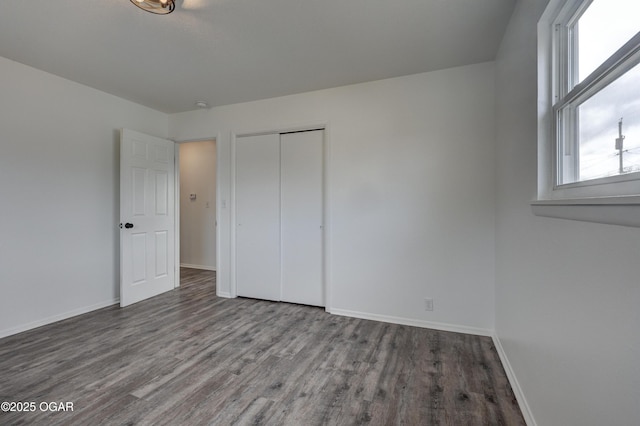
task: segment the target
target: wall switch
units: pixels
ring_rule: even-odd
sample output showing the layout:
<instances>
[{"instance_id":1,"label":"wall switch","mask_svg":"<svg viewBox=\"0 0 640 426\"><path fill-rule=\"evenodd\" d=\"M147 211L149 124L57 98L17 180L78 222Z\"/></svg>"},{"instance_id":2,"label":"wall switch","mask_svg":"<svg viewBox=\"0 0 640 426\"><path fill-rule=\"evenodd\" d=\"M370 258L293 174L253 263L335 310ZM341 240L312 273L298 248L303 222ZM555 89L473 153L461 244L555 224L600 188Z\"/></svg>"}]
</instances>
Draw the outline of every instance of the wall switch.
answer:
<instances>
[{"instance_id":1,"label":"wall switch","mask_svg":"<svg viewBox=\"0 0 640 426\"><path fill-rule=\"evenodd\" d=\"M431 298L426 298L424 299L425 307L425 311L433 311L434 309L433 303L433 299Z\"/></svg>"}]
</instances>

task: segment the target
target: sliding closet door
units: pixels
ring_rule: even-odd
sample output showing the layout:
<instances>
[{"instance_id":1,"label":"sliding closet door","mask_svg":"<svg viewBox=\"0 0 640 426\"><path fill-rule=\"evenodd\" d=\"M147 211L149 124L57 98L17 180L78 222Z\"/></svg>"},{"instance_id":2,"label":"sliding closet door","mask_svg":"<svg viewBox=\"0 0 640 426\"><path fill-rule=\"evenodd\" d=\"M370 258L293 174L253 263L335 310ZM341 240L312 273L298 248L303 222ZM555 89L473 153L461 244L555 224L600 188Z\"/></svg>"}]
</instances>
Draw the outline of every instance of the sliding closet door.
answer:
<instances>
[{"instance_id":1,"label":"sliding closet door","mask_svg":"<svg viewBox=\"0 0 640 426\"><path fill-rule=\"evenodd\" d=\"M236 184L235 188L236 204L236 288L238 296L243 296L271 300L280 300L280 139L280 134L240 137L236 138Z\"/></svg>"},{"instance_id":2,"label":"sliding closet door","mask_svg":"<svg viewBox=\"0 0 640 426\"><path fill-rule=\"evenodd\" d=\"M323 130L281 134L281 229L282 301L320 306L324 306L323 275L323 249Z\"/></svg>"}]
</instances>

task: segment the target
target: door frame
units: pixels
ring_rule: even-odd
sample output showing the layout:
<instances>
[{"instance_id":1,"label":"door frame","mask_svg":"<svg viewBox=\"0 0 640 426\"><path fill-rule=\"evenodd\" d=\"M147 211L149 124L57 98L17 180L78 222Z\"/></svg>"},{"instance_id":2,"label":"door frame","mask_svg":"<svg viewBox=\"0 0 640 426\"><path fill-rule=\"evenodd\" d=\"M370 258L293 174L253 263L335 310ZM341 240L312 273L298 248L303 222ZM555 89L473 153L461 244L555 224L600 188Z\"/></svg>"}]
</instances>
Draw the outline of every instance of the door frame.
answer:
<instances>
[{"instance_id":1,"label":"door frame","mask_svg":"<svg viewBox=\"0 0 640 426\"><path fill-rule=\"evenodd\" d=\"M221 268L220 255L220 203L220 184L219 149L220 133L215 136L188 139L182 140L174 140L175 162L175 180L174 185L175 191L174 214L175 220L174 224L175 238L175 283L174 288L180 288L180 244L181 240L180 227L180 159L179 153L181 144L185 143L207 141L215 141L215 153L216 183L215 187L216 195L216 209L215 213L216 229L215 235L216 257L216 274L219 274ZM216 284L216 293L219 297L220 286Z\"/></svg>"},{"instance_id":2,"label":"door frame","mask_svg":"<svg viewBox=\"0 0 640 426\"><path fill-rule=\"evenodd\" d=\"M230 208L230 252L229 297L233 298L237 297L236 268L236 231L237 227L236 214L236 141L238 137L253 136L269 134L277 134L318 130L323 130L323 153L322 164L323 182L322 195L323 209L322 260L322 280L325 304L325 311L331 313L332 297L330 266L330 238L331 234L330 195L330 127L328 122L269 128L264 130L232 131L230 137L231 164L230 171L231 175Z\"/></svg>"}]
</instances>

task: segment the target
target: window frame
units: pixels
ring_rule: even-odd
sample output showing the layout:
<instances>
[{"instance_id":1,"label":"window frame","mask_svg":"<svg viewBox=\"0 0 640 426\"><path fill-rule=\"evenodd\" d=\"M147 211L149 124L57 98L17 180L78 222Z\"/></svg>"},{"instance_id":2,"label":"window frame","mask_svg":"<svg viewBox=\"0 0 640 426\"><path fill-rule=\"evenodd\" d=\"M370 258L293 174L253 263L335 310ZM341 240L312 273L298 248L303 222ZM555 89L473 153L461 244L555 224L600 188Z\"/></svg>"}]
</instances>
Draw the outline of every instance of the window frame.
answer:
<instances>
[{"instance_id":1,"label":"window frame","mask_svg":"<svg viewBox=\"0 0 640 426\"><path fill-rule=\"evenodd\" d=\"M554 109L557 79L554 74L558 51L554 39L555 26L563 10L567 12L566 7L575 7L572 12L576 11L578 6L587 3L583 0L550 0L540 17L537 27L537 160L537 193L530 203L533 215L538 216L640 228L640 179L628 180L627 174L569 184L557 185L557 144L555 136L556 127ZM611 61L605 61L604 66L612 66Z\"/></svg>"},{"instance_id":2,"label":"window frame","mask_svg":"<svg viewBox=\"0 0 640 426\"><path fill-rule=\"evenodd\" d=\"M553 147L552 152L552 191L576 188L617 184L627 182L640 181L640 171L592 179L579 180L579 140L577 136L579 123L577 108L640 63L640 32L637 33L582 81L578 81L578 41L576 24L594 0L572 0L557 8L551 22L551 113ZM598 195L606 196L615 195L630 195L638 193L638 189L630 191L592 190Z\"/></svg>"}]
</instances>

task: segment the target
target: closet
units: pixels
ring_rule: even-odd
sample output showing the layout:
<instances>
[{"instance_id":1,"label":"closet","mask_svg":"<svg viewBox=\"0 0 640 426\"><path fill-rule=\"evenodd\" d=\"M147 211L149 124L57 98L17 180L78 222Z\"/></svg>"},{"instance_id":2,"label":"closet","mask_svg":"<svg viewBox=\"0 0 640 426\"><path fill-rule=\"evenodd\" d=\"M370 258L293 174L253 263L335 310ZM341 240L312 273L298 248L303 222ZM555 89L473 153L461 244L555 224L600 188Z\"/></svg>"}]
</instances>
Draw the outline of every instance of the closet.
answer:
<instances>
[{"instance_id":1,"label":"closet","mask_svg":"<svg viewBox=\"0 0 640 426\"><path fill-rule=\"evenodd\" d=\"M236 137L235 143L235 201L236 247L235 260L236 291L239 296L320 306L325 306L323 281L323 130Z\"/></svg>"}]
</instances>

